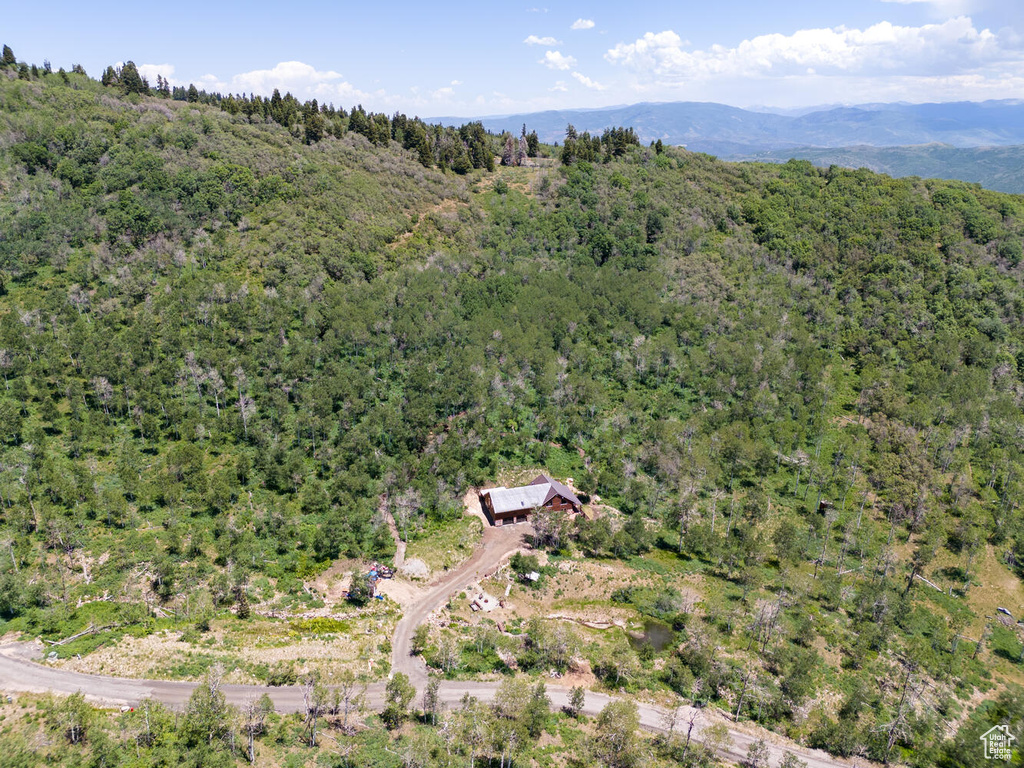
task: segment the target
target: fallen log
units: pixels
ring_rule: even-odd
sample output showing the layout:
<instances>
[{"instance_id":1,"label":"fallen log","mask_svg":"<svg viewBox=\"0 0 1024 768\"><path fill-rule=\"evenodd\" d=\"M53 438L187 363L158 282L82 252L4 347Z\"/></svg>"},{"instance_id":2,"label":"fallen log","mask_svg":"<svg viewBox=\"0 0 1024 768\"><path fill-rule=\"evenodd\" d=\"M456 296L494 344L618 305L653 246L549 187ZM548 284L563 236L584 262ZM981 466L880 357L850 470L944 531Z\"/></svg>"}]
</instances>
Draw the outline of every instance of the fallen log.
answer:
<instances>
[{"instance_id":1,"label":"fallen log","mask_svg":"<svg viewBox=\"0 0 1024 768\"><path fill-rule=\"evenodd\" d=\"M122 626L123 625L115 623L97 627L91 624L90 627L83 631L57 641L43 640L52 646L61 646L86 635L93 634Z\"/></svg>"}]
</instances>

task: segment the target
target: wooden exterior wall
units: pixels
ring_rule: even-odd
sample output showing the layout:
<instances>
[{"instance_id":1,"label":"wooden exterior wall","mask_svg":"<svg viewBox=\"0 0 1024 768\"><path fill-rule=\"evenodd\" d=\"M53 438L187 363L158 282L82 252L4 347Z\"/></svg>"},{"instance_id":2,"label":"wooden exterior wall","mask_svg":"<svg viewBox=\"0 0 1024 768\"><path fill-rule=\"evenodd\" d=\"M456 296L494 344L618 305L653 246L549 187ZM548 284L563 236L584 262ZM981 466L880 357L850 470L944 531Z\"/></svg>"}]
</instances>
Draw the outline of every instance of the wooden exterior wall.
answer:
<instances>
[{"instance_id":1,"label":"wooden exterior wall","mask_svg":"<svg viewBox=\"0 0 1024 768\"><path fill-rule=\"evenodd\" d=\"M580 509L570 501L556 494L547 504L543 505L549 509L557 511L561 510L579 513Z\"/></svg>"}]
</instances>

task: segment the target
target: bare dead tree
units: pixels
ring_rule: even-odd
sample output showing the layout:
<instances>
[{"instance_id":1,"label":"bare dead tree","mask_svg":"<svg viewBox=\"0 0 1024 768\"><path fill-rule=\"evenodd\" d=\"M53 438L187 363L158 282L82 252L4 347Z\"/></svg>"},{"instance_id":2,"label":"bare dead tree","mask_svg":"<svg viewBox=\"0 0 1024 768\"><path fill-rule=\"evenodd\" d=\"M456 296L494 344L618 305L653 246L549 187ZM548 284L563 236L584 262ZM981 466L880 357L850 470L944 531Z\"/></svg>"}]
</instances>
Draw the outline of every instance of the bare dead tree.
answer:
<instances>
[{"instance_id":1,"label":"bare dead tree","mask_svg":"<svg viewBox=\"0 0 1024 768\"><path fill-rule=\"evenodd\" d=\"M515 165L517 145L514 138L509 134L506 139L502 153L502 165L509 166Z\"/></svg>"},{"instance_id":2,"label":"bare dead tree","mask_svg":"<svg viewBox=\"0 0 1024 768\"><path fill-rule=\"evenodd\" d=\"M718 502L725 497L725 493L716 488L710 494L712 501L712 509L711 532L714 535L715 528L717 509Z\"/></svg>"},{"instance_id":3,"label":"bare dead tree","mask_svg":"<svg viewBox=\"0 0 1024 768\"><path fill-rule=\"evenodd\" d=\"M692 739L692 734L701 715L701 711L697 707L690 710L687 720L687 727L686 740L683 747L681 758L685 759L688 750Z\"/></svg>"},{"instance_id":4,"label":"bare dead tree","mask_svg":"<svg viewBox=\"0 0 1024 768\"><path fill-rule=\"evenodd\" d=\"M302 687L306 728L309 734L309 744L312 748L317 746L317 735L319 719L326 709L327 689L320 680L319 675L310 672L303 681Z\"/></svg>"},{"instance_id":5,"label":"bare dead tree","mask_svg":"<svg viewBox=\"0 0 1024 768\"><path fill-rule=\"evenodd\" d=\"M256 406L254 400L247 395L241 395L237 403L243 423L244 434L247 438L247 429L249 420L256 412Z\"/></svg>"},{"instance_id":6,"label":"bare dead tree","mask_svg":"<svg viewBox=\"0 0 1024 768\"><path fill-rule=\"evenodd\" d=\"M359 681L351 670L344 670L337 678L334 691L334 709L342 715L342 730L347 733L349 732L348 720L351 713L360 709L363 705L367 685Z\"/></svg>"},{"instance_id":7,"label":"bare dead tree","mask_svg":"<svg viewBox=\"0 0 1024 768\"><path fill-rule=\"evenodd\" d=\"M9 371L13 365L13 358L7 349L0 349L0 368L3 372L4 379L6 387L9 391L10 387L8 376Z\"/></svg>"},{"instance_id":8,"label":"bare dead tree","mask_svg":"<svg viewBox=\"0 0 1024 768\"><path fill-rule=\"evenodd\" d=\"M99 376L92 379L92 382L95 394L100 401L109 422L110 418L109 404L113 394L113 388L109 381L106 377Z\"/></svg>"},{"instance_id":9,"label":"bare dead tree","mask_svg":"<svg viewBox=\"0 0 1024 768\"><path fill-rule=\"evenodd\" d=\"M253 698L247 702L242 711L242 729L248 740L248 755L251 764L255 765L256 761L255 744L255 738L264 732L266 718L273 710L273 705L268 696L265 694L258 699Z\"/></svg>"},{"instance_id":10,"label":"bare dead tree","mask_svg":"<svg viewBox=\"0 0 1024 768\"><path fill-rule=\"evenodd\" d=\"M893 748L898 741L909 737L911 730L909 717L913 710L921 691L916 682L913 673L916 668L916 664L909 660L902 660L905 672L899 701L890 720L877 726L876 731L886 734L886 749L885 758L886 764Z\"/></svg>"},{"instance_id":11,"label":"bare dead tree","mask_svg":"<svg viewBox=\"0 0 1024 768\"><path fill-rule=\"evenodd\" d=\"M209 390L213 393L218 417L220 416L220 411L219 400L226 388L225 382L217 370L211 367L205 374L205 380Z\"/></svg>"},{"instance_id":12,"label":"bare dead tree","mask_svg":"<svg viewBox=\"0 0 1024 768\"><path fill-rule=\"evenodd\" d=\"M200 398L202 397L201 384L205 378L205 374L201 367L198 363L194 352L190 351L185 354L185 365L186 369L191 376L195 387Z\"/></svg>"},{"instance_id":13,"label":"bare dead tree","mask_svg":"<svg viewBox=\"0 0 1024 768\"><path fill-rule=\"evenodd\" d=\"M436 676L431 676L424 691L423 698L423 708L424 716L430 718L431 724L436 726L437 722L437 717L440 706L440 699L439 695L440 679Z\"/></svg>"}]
</instances>

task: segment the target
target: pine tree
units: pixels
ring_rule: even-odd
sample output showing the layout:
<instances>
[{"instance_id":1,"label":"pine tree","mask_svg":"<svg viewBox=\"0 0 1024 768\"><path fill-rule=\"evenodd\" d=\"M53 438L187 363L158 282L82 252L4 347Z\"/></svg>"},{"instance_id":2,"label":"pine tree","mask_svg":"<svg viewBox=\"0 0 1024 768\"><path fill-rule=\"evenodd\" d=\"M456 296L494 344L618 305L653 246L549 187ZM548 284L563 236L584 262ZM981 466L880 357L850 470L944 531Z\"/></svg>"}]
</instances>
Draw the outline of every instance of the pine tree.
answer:
<instances>
[{"instance_id":1,"label":"pine tree","mask_svg":"<svg viewBox=\"0 0 1024 768\"><path fill-rule=\"evenodd\" d=\"M464 143L460 145L457 155L456 155L451 168L459 175L464 175L472 170L473 166L467 149Z\"/></svg>"},{"instance_id":2,"label":"pine tree","mask_svg":"<svg viewBox=\"0 0 1024 768\"><path fill-rule=\"evenodd\" d=\"M144 77L142 77L133 61L128 61L123 66L120 73L120 83L126 94L136 93L146 95L149 91L149 86Z\"/></svg>"},{"instance_id":3,"label":"pine tree","mask_svg":"<svg viewBox=\"0 0 1024 768\"><path fill-rule=\"evenodd\" d=\"M390 122L386 114L380 113L378 114L371 114L370 118L371 122L369 139L377 146L387 146L391 137L391 129Z\"/></svg>"},{"instance_id":4,"label":"pine tree","mask_svg":"<svg viewBox=\"0 0 1024 768\"><path fill-rule=\"evenodd\" d=\"M415 152L420 163L425 167L432 167L434 164L434 157L426 131L422 123L417 120L410 125L406 130L403 144L405 148Z\"/></svg>"},{"instance_id":5,"label":"pine tree","mask_svg":"<svg viewBox=\"0 0 1024 768\"><path fill-rule=\"evenodd\" d=\"M527 153L529 157L537 157L539 153L539 138L537 132L534 130L529 133L526 137L527 143Z\"/></svg>"},{"instance_id":6,"label":"pine tree","mask_svg":"<svg viewBox=\"0 0 1024 768\"><path fill-rule=\"evenodd\" d=\"M190 83L189 87L188 87L186 100L190 103L197 103L199 100L199 94L198 90L195 85Z\"/></svg>"},{"instance_id":7,"label":"pine tree","mask_svg":"<svg viewBox=\"0 0 1024 768\"><path fill-rule=\"evenodd\" d=\"M305 117L304 124L305 132L304 137L306 145L317 143L324 137L326 130L326 124L322 116L317 112L312 112Z\"/></svg>"},{"instance_id":8,"label":"pine tree","mask_svg":"<svg viewBox=\"0 0 1024 768\"><path fill-rule=\"evenodd\" d=\"M348 129L353 132L367 137L369 130L369 122L365 111L361 105L352 108L349 117Z\"/></svg>"},{"instance_id":9,"label":"pine tree","mask_svg":"<svg viewBox=\"0 0 1024 768\"><path fill-rule=\"evenodd\" d=\"M2 55L2 59L0 62L5 67L16 65L16 58L11 48L6 43L3 47Z\"/></svg>"},{"instance_id":10,"label":"pine tree","mask_svg":"<svg viewBox=\"0 0 1024 768\"><path fill-rule=\"evenodd\" d=\"M566 131L565 139L561 154L561 162L565 165L570 165L577 160L578 148L577 144L583 142L578 142L578 136L575 128L572 124L568 124Z\"/></svg>"}]
</instances>

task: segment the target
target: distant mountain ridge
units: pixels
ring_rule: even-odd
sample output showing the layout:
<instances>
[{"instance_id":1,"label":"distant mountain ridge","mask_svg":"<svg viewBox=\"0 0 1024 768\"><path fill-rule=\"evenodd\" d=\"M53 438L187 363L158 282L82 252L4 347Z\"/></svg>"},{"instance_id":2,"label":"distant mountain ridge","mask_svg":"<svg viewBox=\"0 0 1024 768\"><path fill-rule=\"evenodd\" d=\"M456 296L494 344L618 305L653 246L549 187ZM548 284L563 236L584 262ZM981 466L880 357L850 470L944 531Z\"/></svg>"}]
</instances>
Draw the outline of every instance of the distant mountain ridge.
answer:
<instances>
[{"instance_id":1,"label":"distant mountain ridge","mask_svg":"<svg viewBox=\"0 0 1024 768\"><path fill-rule=\"evenodd\" d=\"M657 140L720 156L743 155L793 148L865 146L886 147L939 143L957 147L1007 146L1024 144L1024 103L1014 100L976 102L867 104L849 107L829 107L801 114L749 110L716 103L695 102L645 103L597 109L571 109L478 118L489 131L518 131L524 123L545 142L563 141L566 126L571 123L580 131L600 132L606 128L619 125L634 127L644 142ZM466 118L436 117L429 121L456 125L465 122Z\"/></svg>"},{"instance_id":2,"label":"distant mountain ridge","mask_svg":"<svg viewBox=\"0 0 1024 768\"><path fill-rule=\"evenodd\" d=\"M955 179L977 183L988 189L1024 195L1024 146L966 147L954 147L944 144L928 144L916 146L886 147L855 146L835 148L800 148L767 151L748 155L730 156L729 160L783 162L792 158L805 159L820 167L834 165L850 168L864 168L896 177L917 176L928 178Z\"/></svg>"}]
</instances>

